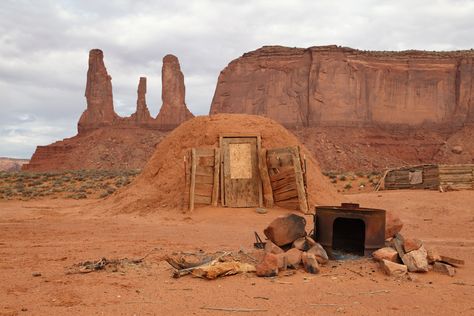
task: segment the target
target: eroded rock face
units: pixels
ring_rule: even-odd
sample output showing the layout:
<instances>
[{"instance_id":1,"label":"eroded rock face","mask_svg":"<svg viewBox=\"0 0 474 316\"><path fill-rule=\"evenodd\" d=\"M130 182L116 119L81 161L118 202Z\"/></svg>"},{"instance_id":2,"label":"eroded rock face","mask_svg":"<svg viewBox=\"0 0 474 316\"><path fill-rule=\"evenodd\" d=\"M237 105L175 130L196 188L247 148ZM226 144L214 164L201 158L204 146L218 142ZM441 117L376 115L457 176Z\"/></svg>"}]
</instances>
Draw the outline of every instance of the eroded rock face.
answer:
<instances>
[{"instance_id":1,"label":"eroded rock face","mask_svg":"<svg viewBox=\"0 0 474 316\"><path fill-rule=\"evenodd\" d=\"M140 77L137 93L137 103L136 112L129 117L121 117L116 114L114 110L111 76L107 72L104 62L104 55L102 51L98 49L92 49L89 54L89 66L87 74L87 81L85 94L87 102L87 108L82 115L78 123L78 130L79 134L94 130L103 127L109 126L121 128L138 127L142 127L168 131L173 129L186 120L194 116L188 109L185 103L185 97L184 76L180 69L180 65L176 56L168 55L163 58L162 77L162 94L163 104L157 118L153 119L150 115L146 101L147 82L145 77Z\"/></svg>"},{"instance_id":2,"label":"eroded rock face","mask_svg":"<svg viewBox=\"0 0 474 316\"><path fill-rule=\"evenodd\" d=\"M137 103L136 112L132 116L132 117L138 125L143 124L152 124L153 120L149 112L146 102L147 82L146 77L140 77L137 92Z\"/></svg>"},{"instance_id":3,"label":"eroded rock face","mask_svg":"<svg viewBox=\"0 0 474 316\"><path fill-rule=\"evenodd\" d=\"M163 58L162 79L162 99L163 103L156 120L161 130L169 130L173 129L183 122L193 117L193 114L190 112L185 103L185 92L184 77L181 71L179 62L177 57L173 55L167 55Z\"/></svg>"},{"instance_id":4,"label":"eroded rock face","mask_svg":"<svg viewBox=\"0 0 474 316\"><path fill-rule=\"evenodd\" d=\"M242 113L262 115L272 118L288 127L398 125L416 126L427 125L453 125L460 126L465 123L474 122L474 51L444 52L425 52L415 51L393 52L368 52L334 46L313 47L306 49L275 46L267 46L246 54L230 63L220 74L213 100L210 113Z\"/></svg>"},{"instance_id":5,"label":"eroded rock face","mask_svg":"<svg viewBox=\"0 0 474 316\"><path fill-rule=\"evenodd\" d=\"M79 133L103 126L111 125L118 117L114 110L111 77L107 72L104 62L104 57L103 52L99 49L92 49L89 53L89 69L88 67L85 95L87 102L87 108L83 113L78 123L78 129Z\"/></svg>"}]
</instances>

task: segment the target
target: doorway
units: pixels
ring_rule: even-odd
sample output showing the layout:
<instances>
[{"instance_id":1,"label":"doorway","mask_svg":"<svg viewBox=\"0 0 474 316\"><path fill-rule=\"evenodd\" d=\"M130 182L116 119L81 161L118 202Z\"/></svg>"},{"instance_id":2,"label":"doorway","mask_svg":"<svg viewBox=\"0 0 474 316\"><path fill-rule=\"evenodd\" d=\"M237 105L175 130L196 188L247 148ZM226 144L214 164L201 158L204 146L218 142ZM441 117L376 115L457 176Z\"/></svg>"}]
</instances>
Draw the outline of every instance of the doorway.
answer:
<instances>
[{"instance_id":1,"label":"doorway","mask_svg":"<svg viewBox=\"0 0 474 316\"><path fill-rule=\"evenodd\" d=\"M364 256L365 244L365 224L363 220L360 219L339 217L334 220L333 227L333 234L332 249L341 251L341 252Z\"/></svg>"},{"instance_id":2,"label":"doorway","mask_svg":"<svg viewBox=\"0 0 474 316\"><path fill-rule=\"evenodd\" d=\"M261 181L258 166L258 153L260 145L260 136L220 136L220 145L222 154L221 193L222 205L230 207L259 207L262 203L262 194Z\"/></svg>"}]
</instances>

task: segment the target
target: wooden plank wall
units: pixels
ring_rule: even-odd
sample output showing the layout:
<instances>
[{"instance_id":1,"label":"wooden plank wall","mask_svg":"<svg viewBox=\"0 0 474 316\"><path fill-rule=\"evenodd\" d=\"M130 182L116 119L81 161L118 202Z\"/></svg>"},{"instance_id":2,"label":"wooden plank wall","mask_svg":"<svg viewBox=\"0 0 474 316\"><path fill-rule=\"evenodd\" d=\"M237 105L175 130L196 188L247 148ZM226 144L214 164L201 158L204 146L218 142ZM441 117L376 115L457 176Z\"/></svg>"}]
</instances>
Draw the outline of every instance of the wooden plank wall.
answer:
<instances>
[{"instance_id":1,"label":"wooden plank wall","mask_svg":"<svg viewBox=\"0 0 474 316\"><path fill-rule=\"evenodd\" d=\"M406 167L388 171L388 172L384 180L385 181L384 186L385 190L406 189L438 189L439 185L439 181L438 168L436 165L422 165L416 166ZM417 170L422 170L423 174L423 182L419 184L411 184L409 180L409 173Z\"/></svg>"},{"instance_id":2,"label":"wooden plank wall","mask_svg":"<svg viewBox=\"0 0 474 316\"><path fill-rule=\"evenodd\" d=\"M189 207L190 212L194 209L195 204L206 205L217 205L218 191L220 157L220 153L219 149L201 148L193 148L191 151L190 178Z\"/></svg>"},{"instance_id":3,"label":"wooden plank wall","mask_svg":"<svg viewBox=\"0 0 474 316\"><path fill-rule=\"evenodd\" d=\"M440 184L441 188L446 189L452 189L456 190L467 189L474 189L474 164L464 164L462 165L439 165L439 176Z\"/></svg>"},{"instance_id":4,"label":"wooden plank wall","mask_svg":"<svg viewBox=\"0 0 474 316\"><path fill-rule=\"evenodd\" d=\"M304 182L304 178L302 164L300 158L298 147L287 147L285 148L271 149L267 150L267 163L271 186L273 193L273 198L276 205L287 208L296 210L299 209L304 212L308 212L308 206L306 194L306 186Z\"/></svg>"}]
</instances>

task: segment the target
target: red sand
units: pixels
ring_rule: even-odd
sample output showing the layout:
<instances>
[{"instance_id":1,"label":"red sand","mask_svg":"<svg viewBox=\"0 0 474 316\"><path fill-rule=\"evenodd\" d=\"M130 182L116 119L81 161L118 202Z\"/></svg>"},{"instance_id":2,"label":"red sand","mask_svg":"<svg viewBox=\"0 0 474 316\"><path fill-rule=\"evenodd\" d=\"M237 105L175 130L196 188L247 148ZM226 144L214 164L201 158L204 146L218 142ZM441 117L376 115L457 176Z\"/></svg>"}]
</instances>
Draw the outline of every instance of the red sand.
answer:
<instances>
[{"instance_id":1,"label":"red sand","mask_svg":"<svg viewBox=\"0 0 474 316\"><path fill-rule=\"evenodd\" d=\"M137 212L144 213L153 212L159 209L184 209L185 181L184 157L187 151L194 147L204 147L213 148L218 147L219 135L225 133L260 133L262 141L262 147L267 149L299 145L301 149L301 153L307 157L307 169L308 191L310 205L333 204L338 202L341 198L337 193L334 188L322 174L318 163L312 155L298 140L295 136L281 125L270 119L258 116L238 114L220 114L218 115L197 117L186 122L177 128L164 139L160 143L139 177L128 187L111 198L112 207L115 212Z\"/></svg>"},{"instance_id":2,"label":"red sand","mask_svg":"<svg viewBox=\"0 0 474 316\"><path fill-rule=\"evenodd\" d=\"M254 209L203 208L190 215L177 212L159 212L142 217L135 214L111 216L100 209L91 211L91 202L87 200L0 201L0 315L220 315L224 312L202 310L201 307L254 308L268 310L256 315L322 315L326 314L369 315L472 315L474 311L474 209L474 194L470 191L441 193L422 191L399 191L352 195L346 197L365 206L391 209L405 221L404 236L421 238L428 247L436 247L441 253L466 260L466 266L458 269L453 278L433 272L414 274L415 281L386 277L372 260L337 263L333 262L323 267L319 275L310 275L300 270L293 276L270 279L257 277L253 274L232 276L211 281L187 277L172 279L169 265L161 259L174 251L237 251L242 247L249 251L254 241L253 231L261 232L275 216L284 214L286 210L272 209L266 214L257 214ZM144 266L129 268L122 272L98 272L80 275L65 275L65 268L84 260L96 260L102 257L113 258L139 258L154 248L160 249L148 257ZM312 216L306 216L308 232L312 224ZM31 276L34 271L41 272L40 278Z\"/></svg>"}]
</instances>

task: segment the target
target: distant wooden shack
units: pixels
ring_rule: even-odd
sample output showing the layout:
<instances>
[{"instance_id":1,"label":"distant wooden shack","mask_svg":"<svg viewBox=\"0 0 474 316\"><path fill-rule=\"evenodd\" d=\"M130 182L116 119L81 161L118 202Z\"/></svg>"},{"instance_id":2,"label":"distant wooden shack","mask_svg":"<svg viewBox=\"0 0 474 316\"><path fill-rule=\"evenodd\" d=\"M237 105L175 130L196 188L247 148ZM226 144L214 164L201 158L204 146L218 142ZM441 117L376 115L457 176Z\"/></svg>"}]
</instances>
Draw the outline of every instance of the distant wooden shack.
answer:
<instances>
[{"instance_id":1,"label":"distant wooden shack","mask_svg":"<svg viewBox=\"0 0 474 316\"><path fill-rule=\"evenodd\" d=\"M426 189L446 191L447 190L455 190L474 189L474 164L441 165L429 164L423 164L425 165L406 166L394 169L388 169L383 176L377 189L383 190L412 189Z\"/></svg>"}]
</instances>

